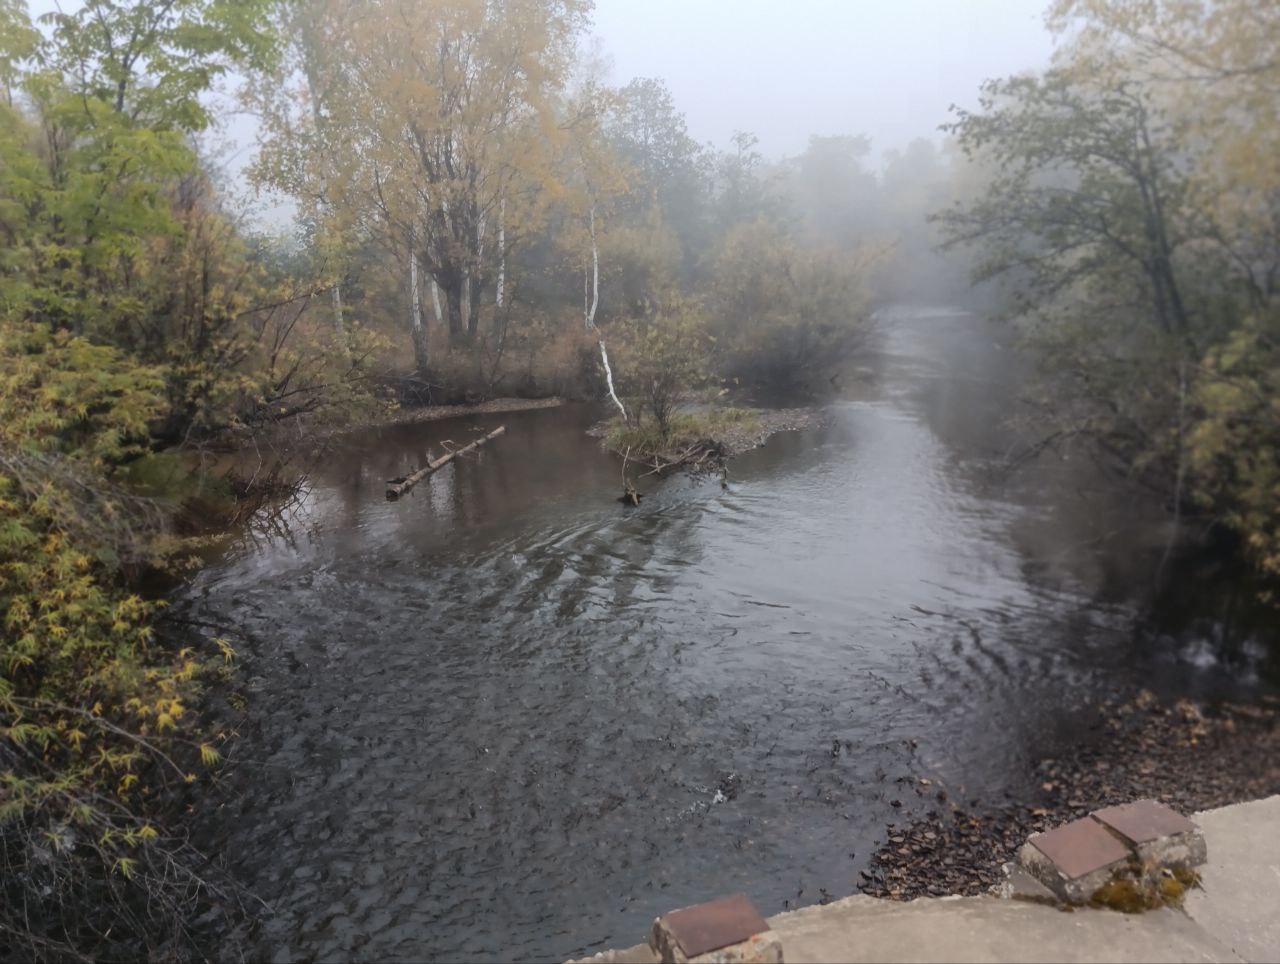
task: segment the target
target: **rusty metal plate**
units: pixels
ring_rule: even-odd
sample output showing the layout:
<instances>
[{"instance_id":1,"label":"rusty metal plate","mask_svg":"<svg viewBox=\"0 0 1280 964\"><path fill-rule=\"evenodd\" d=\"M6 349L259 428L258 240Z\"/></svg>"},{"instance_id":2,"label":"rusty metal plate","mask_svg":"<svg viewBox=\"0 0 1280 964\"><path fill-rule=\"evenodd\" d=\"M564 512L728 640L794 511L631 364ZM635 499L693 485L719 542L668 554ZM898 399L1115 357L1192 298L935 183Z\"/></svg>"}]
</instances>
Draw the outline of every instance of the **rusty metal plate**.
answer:
<instances>
[{"instance_id":1,"label":"rusty metal plate","mask_svg":"<svg viewBox=\"0 0 1280 964\"><path fill-rule=\"evenodd\" d=\"M1197 828L1190 820L1165 805L1153 800L1148 799L1106 808L1093 812L1092 817L1110 827L1126 839L1140 845L1165 836L1192 832Z\"/></svg>"},{"instance_id":2,"label":"rusty metal plate","mask_svg":"<svg viewBox=\"0 0 1280 964\"><path fill-rule=\"evenodd\" d=\"M769 927L745 895L736 895L670 912L663 917L663 924L687 957L693 957L744 941L757 934L767 931Z\"/></svg>"},{"instance_id":3,"label":"rusty metal plate","mask_svg":"<svg viewBox=\"0 0 1280 964\"><path fill-rule=\"evenodd\" d=\"M1032 836L1029 841L1032 845L1052 861L1055 866L1071 880L1104 868L1129 856L1129 852L1125 845L1099 823L1089 818L1082 818L1046 832Z\"/></svg>"}]
</instances>

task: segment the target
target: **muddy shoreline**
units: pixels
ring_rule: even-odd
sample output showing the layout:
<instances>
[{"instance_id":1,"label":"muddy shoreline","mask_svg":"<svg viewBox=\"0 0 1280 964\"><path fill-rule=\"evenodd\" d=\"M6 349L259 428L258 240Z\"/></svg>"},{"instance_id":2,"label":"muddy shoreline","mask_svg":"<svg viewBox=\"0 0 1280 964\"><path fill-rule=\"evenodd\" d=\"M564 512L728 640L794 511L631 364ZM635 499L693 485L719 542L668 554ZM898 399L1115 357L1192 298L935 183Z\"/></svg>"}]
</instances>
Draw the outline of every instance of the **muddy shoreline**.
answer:
<instances>
[{"instance_id":1,"label":"muddy shoreline","mask_svg":"<svg viewBox=\"0 0 1280 964\"><path fill-rule=\"evenodd\" d=\"M1163 705L1145 690L1125 702L1100 704L1092 728L1095 738L1032 765L1036 788L1031 798L996 804L954 798L948 789L922 776L901 787L903 820L887 824L884 841L861 876L859 891L870 896L898 900L955 894L982 895L1002 880L1002 865L1011 860L1028 836L1083 816L1099 807L1154 797L1185 814L1280 793L1280 699L1268 696L1255 705L1223 703L1211 707L1185 700Z\"/></svg>"},{"instance_id":2,"label":"muddy shoreline","mask_svg":"<svg viewBox=\"0 0 1280 964\"><path fill-rule=\"evenodd\" d=\"M818 428L827 420L828 413L818 406L780 409L751 409L756 424L748 425L730 425L716 432L713 441L719 444L724 459L730 459L763 445L774 435L788 431L797 431ZM587 430L587 435L604 440L608 434L613 421L612 417L597 422ZM620 456L624 453L614 452Z\"/></svg>"},{"instance_id":3,"label":"muddy shoreline","mask_svg":"<svg viewBox=\"0 0 1280 964\"><path fill-rule=\"evenodd\" d=\"M387 416L378 418L371 423L373 427L429 422L452 418L477 415L538 410L558 407L564 404L563 398L553 396L549 398L529 399L510 397L495 398L484 402L406 407L399 409Z\"/></svg>"},{"instance_id":4,"label":"muddy shoreline","mask_svg":"<svg viewBox=\"0 0 1280 964\"><path fill-rule=\"evenodd\" d=\"M805 430L819 427L823 423L825 415L822 409L814 407L807 408L769 409L756 410L759 425L751 429L735 426L722 433L717 439L724 448L726 458L731 458L761 446L774 435L784 432Z\"/></svg>"}]
</instances>

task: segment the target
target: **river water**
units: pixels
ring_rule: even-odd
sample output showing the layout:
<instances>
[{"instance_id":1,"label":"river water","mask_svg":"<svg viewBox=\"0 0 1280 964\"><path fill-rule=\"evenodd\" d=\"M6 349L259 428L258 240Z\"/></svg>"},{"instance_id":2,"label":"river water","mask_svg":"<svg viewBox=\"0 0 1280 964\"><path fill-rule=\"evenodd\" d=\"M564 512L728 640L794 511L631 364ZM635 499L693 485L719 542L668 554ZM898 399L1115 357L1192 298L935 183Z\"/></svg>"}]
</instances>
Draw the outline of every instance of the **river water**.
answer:
<instances>
[{"instance_id":1,"label":"river water","mask_svg":"<svg viewBox=\"0 0 1280 964\"><path fill-rule=\"evenodd\" d=\"M1010 475L1018 371L1004 329L964 312L902 308L881 313L876 351L824 428L782 435L732 463L729 485L648 479L641 508L621 508L619 467L583 431L601 412L587 406L397 427L349 439L316 474L299 506L240 538L174 600L185 618L228 628L243 651L249 701L223 803L208 816L205 845L225 855L267 906L251 953L276 959L560 959L642 940L653 917L671 908L741 890L766 914L853 892L886 823L927 804L920 777L964 800L1019 792L1032 758L1068 738L1085 707L1136 684L1199 695L1256 682L1263 644L1238 602L1209 596L1162 624L1143 617L1165 530L1137 496L1105 483L1085 460L1046 459ZM508 431L477 458L448 467L398 503L385 502L382 482L499 423Z\"/></svg>"}]
</instances>

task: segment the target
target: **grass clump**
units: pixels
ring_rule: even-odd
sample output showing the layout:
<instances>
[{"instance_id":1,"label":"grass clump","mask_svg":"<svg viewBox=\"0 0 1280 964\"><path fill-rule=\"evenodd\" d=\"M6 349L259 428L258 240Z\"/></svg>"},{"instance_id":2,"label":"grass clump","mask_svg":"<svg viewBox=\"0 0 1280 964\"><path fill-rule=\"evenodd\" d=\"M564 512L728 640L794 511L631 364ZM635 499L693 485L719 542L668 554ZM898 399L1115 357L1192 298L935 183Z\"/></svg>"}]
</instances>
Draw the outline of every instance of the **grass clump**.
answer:
<instances>
[{"instance_id":1,"label":"grass clump","mask_svg":"<svg viewBox=\"0 0 1280 964\"><path fill-rule=\"evenodd\" d=\"M646 419L637 424L628 424L619 417L610 421L605 438L606 447L619 454L629 453L633 457L644 458L668 455L680 452L700 442L723 442L725 437L733 433L750 433L760 430L759 413L749 409L731 407L674 413L668 418L665 432L653 419Z\"/></svg>"}]
</instances>

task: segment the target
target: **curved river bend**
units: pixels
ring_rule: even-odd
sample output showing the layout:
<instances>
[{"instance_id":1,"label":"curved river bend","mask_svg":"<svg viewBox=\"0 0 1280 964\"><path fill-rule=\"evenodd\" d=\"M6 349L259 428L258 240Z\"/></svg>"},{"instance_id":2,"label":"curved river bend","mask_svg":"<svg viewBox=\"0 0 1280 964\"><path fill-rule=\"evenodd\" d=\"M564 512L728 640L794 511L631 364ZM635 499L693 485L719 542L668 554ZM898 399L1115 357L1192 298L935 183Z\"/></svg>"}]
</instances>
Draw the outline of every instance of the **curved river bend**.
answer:
<instances>
[{"instance_id":1,"label":"curved river bend","mask_svg":"<svg viewBox=\"0 0 1280 964\"><path fill-rule=\"evenodd\" d=\"M765 914L851 892L897 802L923 805L908 788L923 776L966 799L1018 790L1028 760L1067 731L1078 711L1134 681L1184 691L1215 686L1229 675L1200 622L1166 636L1136 619L1159 530L1082 466L1048 461L1010 478L998 470L1013 443L1004 424L1014 382L1003 331L967 313L900 309L884 313L874 362L823 430L783 435L733 463L729 489L679 478L655 482L639 510L619 507L619 469L582 430L599 414L585 406L396 428L355 438L320 472L299 508L244 537L174 600L186 617L231 628L246 654L250 708L233 756L231 799L210 816L205 845L226 854L270 909L256 937L255 955L285 959L560 959L637 940L661 911L738 890L749 894ZM384 502L382 481L419 465L443 438L463 440L503 422L509 431L474 460L453 464L396 504Z\"/></svg>"}]
</instances>

